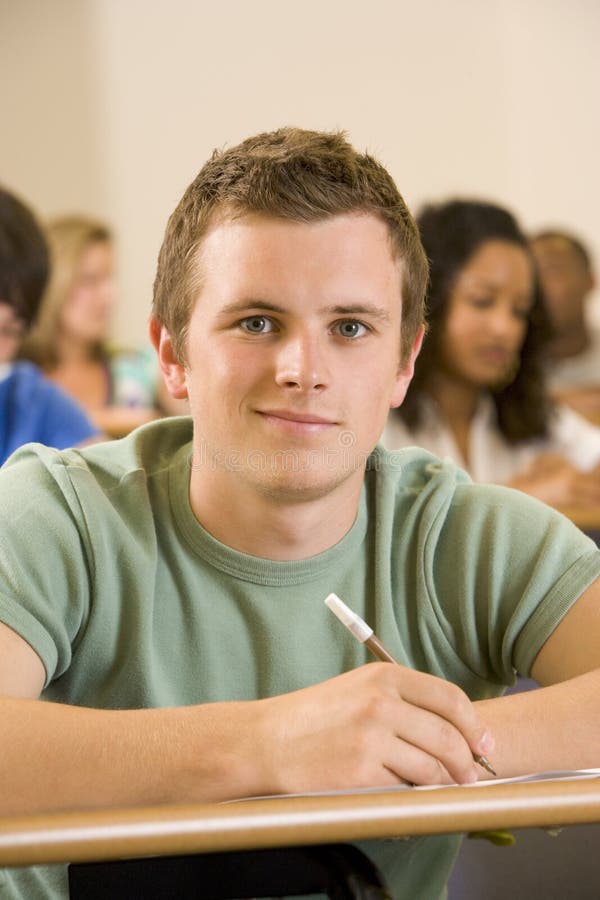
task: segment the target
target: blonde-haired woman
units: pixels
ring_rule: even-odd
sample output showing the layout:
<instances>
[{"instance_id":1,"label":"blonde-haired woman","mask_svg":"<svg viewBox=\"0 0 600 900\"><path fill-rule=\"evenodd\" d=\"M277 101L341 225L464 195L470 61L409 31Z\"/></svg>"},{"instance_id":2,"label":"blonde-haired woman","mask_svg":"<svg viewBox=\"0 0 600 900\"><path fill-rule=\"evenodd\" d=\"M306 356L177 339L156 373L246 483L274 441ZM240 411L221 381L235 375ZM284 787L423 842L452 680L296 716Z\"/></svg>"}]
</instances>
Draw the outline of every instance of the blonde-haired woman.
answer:
<instances>
[{"instance_id":1,"label":"blonde-haired woman","mask_svg":"<svg viewBox=\"0 0 600 900\"><path fill-rule=\"evenodd\" d=\"M24 345L22 355L38 364L47 375L81 403L101 430L110 436L118 436L166 412L171 412L152 351L115 351L109 346L108 337L116 296L114 277L114 253L111 233L104 224L83 216L66 216L50 221L46 231L51 253L52 272L36 324Z\"/></svg>"}]
</instances>

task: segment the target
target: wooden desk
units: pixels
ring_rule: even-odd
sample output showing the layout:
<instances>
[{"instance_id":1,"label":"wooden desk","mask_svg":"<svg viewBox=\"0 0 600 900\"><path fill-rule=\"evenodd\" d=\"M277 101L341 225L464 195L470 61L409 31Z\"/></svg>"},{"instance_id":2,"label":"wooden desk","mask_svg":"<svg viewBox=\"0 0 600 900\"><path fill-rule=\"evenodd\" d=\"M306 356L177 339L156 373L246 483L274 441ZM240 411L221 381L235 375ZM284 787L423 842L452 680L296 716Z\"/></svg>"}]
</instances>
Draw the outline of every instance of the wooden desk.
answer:
<instances>
[{"instance_id":1,"label":"wooden desk","mask_svg":"<svg viewBox=\"0 0 600 900\"><path fill-rule=\"evenodd\" d=\"M220 804L93 811L6 818L0 819L0 866L21 866L44 863L77 862L263 848L503 828L519 828L600 822L600 778L575 781L554 781L327 796L279 798Z\"/></svg>"}]
</instances>

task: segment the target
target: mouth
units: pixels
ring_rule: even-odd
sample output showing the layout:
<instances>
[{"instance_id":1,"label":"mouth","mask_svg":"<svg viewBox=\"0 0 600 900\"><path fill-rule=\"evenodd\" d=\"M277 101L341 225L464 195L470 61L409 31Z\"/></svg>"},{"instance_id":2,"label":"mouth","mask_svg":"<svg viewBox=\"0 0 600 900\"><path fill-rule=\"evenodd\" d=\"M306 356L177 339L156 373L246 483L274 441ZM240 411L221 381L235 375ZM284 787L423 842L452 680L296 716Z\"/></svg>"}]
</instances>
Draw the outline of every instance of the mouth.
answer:
<instances>
[{"instance_id":1,"label":"mouth","mask_svg":"<svg viewBox=\"0 0 600 900\"><path fill-rule=\"evenodd\" d=\"M270 410L257 410L257 413L268 423L276 428L293 433L303 434L317 434L336 426L338 424L335 420L312 414L299 412L292 410L268 409Z\"/></svg>"},{"instance_id":2,"label":"mouth","mask_svg":"<svg viewBox=\"0 0 600 900\"><path fill-rule=\"evenodd\" d=\"M477 353L478 357L483 361L490 364L503 366L507 366L511 364L514 358L514 353L506 348L497 346L481 347Z\"/></svg>"}]
</instances>

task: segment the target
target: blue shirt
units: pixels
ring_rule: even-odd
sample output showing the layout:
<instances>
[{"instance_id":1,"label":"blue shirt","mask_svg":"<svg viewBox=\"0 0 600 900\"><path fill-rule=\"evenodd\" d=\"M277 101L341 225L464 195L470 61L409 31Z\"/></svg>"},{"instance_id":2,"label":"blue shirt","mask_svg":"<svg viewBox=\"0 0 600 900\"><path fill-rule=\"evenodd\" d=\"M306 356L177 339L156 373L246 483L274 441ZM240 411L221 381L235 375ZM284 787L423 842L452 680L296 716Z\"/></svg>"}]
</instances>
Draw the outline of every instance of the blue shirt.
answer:
<instances>
[{"instance_id":1,"label":"blue shirt","mask_svg":"<svg viewBox=\"0 0 600 900\"><path fill-rule=\"evenodd\" d=\"M59 449L76 445L99 434L98 430L91 422L80 406L64 392L44 376L36 366L27 361L14 363L7 377L0 381L0 466L12 452L25 443L38 442Z\"/></svg>"}]
</instances>

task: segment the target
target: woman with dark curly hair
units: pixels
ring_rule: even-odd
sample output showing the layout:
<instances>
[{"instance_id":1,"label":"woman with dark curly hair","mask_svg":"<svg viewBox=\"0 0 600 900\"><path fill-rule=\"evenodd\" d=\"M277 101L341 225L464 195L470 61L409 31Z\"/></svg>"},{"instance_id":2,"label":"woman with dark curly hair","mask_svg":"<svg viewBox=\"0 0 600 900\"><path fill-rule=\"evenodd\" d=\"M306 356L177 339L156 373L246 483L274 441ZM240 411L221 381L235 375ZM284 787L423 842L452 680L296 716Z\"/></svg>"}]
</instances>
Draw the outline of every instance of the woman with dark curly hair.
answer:
<instances>
[{"instance_id":1,"label":"woman with dark curly hair","mask_svg":"<svg viewBox=\"0 0 600 900\"><path fill-rule=\"evenodd\" d=\"M598 504L600 500L600 431L567 408L553 405L545 387L543 350L550 331L528 242L511 213L491 203L456 200L425 207L417 219L431 269L427 301L429 330L415 368L415 374L402 406L391 413L382 441L391 450L415 443L442 457L450 457L470 472L474 480L510 484L556 506Z\"/></svg>"}]
</instances>

